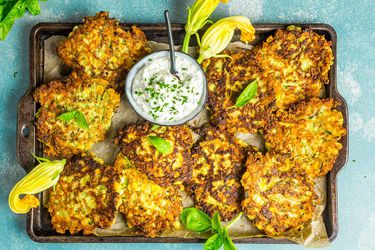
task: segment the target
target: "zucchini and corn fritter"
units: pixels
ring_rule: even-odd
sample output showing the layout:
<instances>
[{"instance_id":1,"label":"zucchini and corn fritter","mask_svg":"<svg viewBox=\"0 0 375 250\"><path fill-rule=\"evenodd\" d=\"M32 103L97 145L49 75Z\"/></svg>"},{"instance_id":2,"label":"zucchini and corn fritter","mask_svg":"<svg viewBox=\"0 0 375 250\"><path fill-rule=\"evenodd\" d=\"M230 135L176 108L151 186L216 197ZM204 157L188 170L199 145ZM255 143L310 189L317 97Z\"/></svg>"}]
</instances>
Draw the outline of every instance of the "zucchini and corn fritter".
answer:
<instances>
[{"instance_id":1,"label":"zucchini and corn fritter","mask_svg":"<svg viewBox=\"0 0 375 250\"><path fill-rule=\"evenodd\" d=\"M131 31L126 31L120 26L118 21L109 17L109 12L101 12L92 17L88 17L84 19L84 24L75 27L73 31L70 33L68 38L61 42L57 50L58 55L62 58L63 62L74 70L76 75L77 74L84 79L91 78L101 78L109 81L114 88L119 88L118 83L123 77L124 71L129 70L134 63L150 52L146 44L147 41L144 33L138 28L133 26Z\"/></svg>"},{"instance_id":2,"label":"zucchini and corn fritter","mask_svg":"<svg viewBox=\"0 0 375 250\"><path fill-rule=\"evenodd\" d=\"M312 219L313 214L315 194L314 193L314 181L305 172L300 169L292 159L268 152L265 156L260 153L249 155L246 165L247 169L241 181L245 191L245 198L242 204L243 211L256 227L268 235L275 236L286 235L290 233L293 234L303 229L306 224Z\"/></svg>"},{"instance_id":3,"label":"zucchini and corn fritter","mask_svg":"<svg viewBox=\"0 0 375 250\"><path fill-rule=\"evenodd\" d=\"M109 82L101 79L92 79L85 82L78 81L65 83L59 81L55 81L38 87L33 94L34 100L42 105L37 113L36 122L37 129L36 134L37 139L44 144L44 153L50 156L57 157L70 157L74 154L89 151L93 144L104 139L105 134L111 123L111 119L120 103L120 95L113 89L109 87ZM65 122L57 117L62 114L71 111L78 111L82 113L89 127L87 128L82 127L73 119Z\"/></svg>"},{"instance_id":4,"label":"zucchini and corn fritter","mask_svg":"<svg viewBox=\"0 0 375 250\"><path fill-rule=\"evenodd\" d=\"M189 184L195 202L195 206L201 209L208 214L212 216L216 210L224 220L231 220L236 214L240 212L240 204L242 197L242 188L240 184L240 176L242 175L243 165L246 155L246 151L247 145L230 134L224 131L219 131L212 128L208 128L204 130L203 139L199 142L193 150L192 155L191 168L193 172L192 179Z\"/></svg>"},{"instance_id":5,"label":"zucchini and corn fritter","mask_svg":"<svg viewBox=\"0 0 375 250\"><path fill-rule=\"evenodd\" d=\"M285 30L277 30L273 36L268 37L259 50L256 57L260 67L263 69L264 77L270 79L270 88L272 88L276 99L276 106L280 109L285 109L291 104L307 99L320 96L325 84L329 82L328 72L333 62L333 56L331 46L331 42L328 42L323 36L318 34L311 30L302 30L300 27L290 26Z\"/></svg>"},{"instance_id":6,"label":"zucchini and corn fritter","mask_svg":"<svg viewBox=\"0 0 375 250\"><path fill-rule=\"evenodd\" d=\"M100 160L87 155L76 155L68 160L55 187L50 189L49 193L50 197L47 207L51 217L51 221L54 228L58 233L64 233L68 231L72 234L83 231L83 234L91 234L95 228L109 228L113 223L115 218L115 214L121 202L120 193L121 180L119 175L112 166L105 165Z\"/></svg>"},{"instance_id":7,"label":"zucchini and corn fritter","mask_svg":"<svg viewBox=\"0 0 375 250\"><path fill-rule=\"evenodd\" d=\"M147 175L147 177L162 186L167 186L173 184L180 184L190 178L191 172L187 163L190 161L190 149L193 143L193 138L190 129L186 126L163 126L153 125L147 122L139 124L129 125L122 130L116 140L120 147L121 153L126 156L139 171ZM160 153L150 142L149 136L157 136L167 141L170 145L172 152L167 154Z\"/></svg>"},{"instance_id":8,"label":"zucchini and corn fritter","mask_svg":"<svg viewBox=\"0 0 375 250\"><path fill-rule=\"evenodd\" d=\"M274 100L274 96L271 90L267 86L267 80L263 76L263 71L258 64L256 60L256 55L259 48L254 48L252 51L246 50L239 52L232 52L228 51L227 54L232 58L211 58L203 61L202 65L206 73L208 88L208 107L212 113L211 122L222 130L226 130L232 133L240 132L245 133L256 133L256 131L266 125L269 118ZM237 98L250 82L257 79L258 85L257 94L246 106L239 108L234 107Z\"/></svg>"},{"instance_id":9,"label":"zucchini and corn fritter","mask_svg":"<svg viewBox=\"0 0 375 250\"><path fill-rule=\"evenodd\" d=\"M217 180L211 180L197 184L196 184L191 187L194 200L194 205L209 215L212 216L216 211L219 212L220 216L224 221L228 221L235 217L239 213L241 212L241 202L243 199L243 189L241 185L239 177L234 175L229 175Z\"/></svg>"},{"instance_id":10,"label":"zucchini and corn fritter","mask_svg":"<svg viewBox=\"0 0 375 250\"><path fill-rule=\"evenodd\" d=\"M326 175L332 168L342 146L339 141L346 132L343 126L343 118L342 113L334 109L337 104L331 99L319 99L315 98L307 102L302 102L290 108L288 112L280 112L280 116L278 120L269 125L271 128L265 134L266 145L272 150L284 154L288 154L296 160L300 165L307 172L309 176L317 177Z\"/></svg>"},{"instance_id":11,"label":"zucchini and corn fritter","mask_svg":"<svg viewBox=\"0 0 375 250\"><path fill-rule=\"evenodd\" d=\"M179 216L182 211L182 200L177 188L175 186L161 187L153 181L147 178L146 174L142 173L133 166L129 160L119 152L115 164L117 171L121 172L124 179L123 189L121 194L122 204L119 208L119 212L123 214L129 227L131 228L135 227L140 234L149 237L155 237L159 232L180 227Z\"/></svg>"}]
</instances>

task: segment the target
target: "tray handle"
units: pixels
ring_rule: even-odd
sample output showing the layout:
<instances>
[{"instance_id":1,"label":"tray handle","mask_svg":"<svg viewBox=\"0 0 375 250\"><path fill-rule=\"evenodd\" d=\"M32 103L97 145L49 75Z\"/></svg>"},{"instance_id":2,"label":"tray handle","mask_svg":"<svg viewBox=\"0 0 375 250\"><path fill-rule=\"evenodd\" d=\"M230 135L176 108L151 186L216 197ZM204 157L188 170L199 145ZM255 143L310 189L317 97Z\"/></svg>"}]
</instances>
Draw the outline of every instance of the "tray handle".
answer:
<instances>
[{"instance_id":1,"label":"tray handle","mask_svg":"<svg viewBox=\"0 0 375 250\"><path fill-rule=\"evenodd\" d=\"M34 160L31 153L35 153L35 128L34 124L35 104L29 90L20 100L18 105L17 130L17 134L16 136L17 140L16 144L17 150L17 158L22 168L27 172L28 172L33 168L34 164ZM32 152L29 151L32 149Z\"/></svg>"}]
</instances>

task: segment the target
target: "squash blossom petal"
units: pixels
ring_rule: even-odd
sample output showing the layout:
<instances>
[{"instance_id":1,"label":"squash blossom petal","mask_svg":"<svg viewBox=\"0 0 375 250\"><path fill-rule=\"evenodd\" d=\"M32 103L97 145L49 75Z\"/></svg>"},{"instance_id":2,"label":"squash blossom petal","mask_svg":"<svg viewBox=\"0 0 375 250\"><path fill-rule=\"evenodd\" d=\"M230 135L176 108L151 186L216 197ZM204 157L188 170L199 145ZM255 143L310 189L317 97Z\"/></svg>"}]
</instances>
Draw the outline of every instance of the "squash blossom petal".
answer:
<instances>
[{"instance_id":1,"label":"squash blossom petal","mask_svg":"<svg viewBox=\"0 0 375 250\"><path fill-rule=\"evenodd\" d=\"M212 25L204 34L202 38L201 43L199 54L199 58L196 60L200 63L205 59L212 57L222 56L224 55L217 55L224 50L230 42L234 35L235 29L240 29L241 33L240 40L247 43L252 41L255 37L255 30L250 21L247 17L241 16L233 16L221 19Z\"/></svg>"},{"instance_id":2,"label":"squash blossom petal","mask_svg":"<svg viewBox=\"0 0 375 250\"><path fill-rule=\"evenodd\" d=\"M198 30L200 30L208 21L209 16L212 14L219 4L221 2L226 4L229 0L197 0L192 7L188 9L188 16L187 21L185 27L186 34L184 40L182 51L187 53L189 45L191 35L197 34Z\"/></svg>"},{"instance_id":3,"label":"squash blossom petal","mask_svg":"<svg viewBox=\"0 0 375 250\"><path fill-rule=\"evenodd\" d=\"M39 193L53 186L57 183L60 174L64 167L66 160L64 159L51 161L44 158L40 158L36 157L39 163L36 167L14 186L9 195L8 203L10 208L13 212L18 214L27 213L31 208L39 206L40 202L33 194ZM20 197L21 195L25 195L21 198Z\"/></svg>"}]
</instances>

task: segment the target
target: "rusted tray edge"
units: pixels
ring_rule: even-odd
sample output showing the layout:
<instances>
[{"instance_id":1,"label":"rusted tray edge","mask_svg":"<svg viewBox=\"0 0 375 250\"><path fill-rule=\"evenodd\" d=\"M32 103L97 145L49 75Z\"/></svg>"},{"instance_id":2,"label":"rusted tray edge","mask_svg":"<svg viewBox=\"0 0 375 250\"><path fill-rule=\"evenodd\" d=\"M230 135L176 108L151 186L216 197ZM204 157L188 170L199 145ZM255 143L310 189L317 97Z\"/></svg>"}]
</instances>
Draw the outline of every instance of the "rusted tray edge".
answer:
<instances>
[{"instance_id":1,"label":"rusted tray edge","mask_svg":"<svg viewBox=\"0 0 375 250\"><path fill-rule=\"evenodd\" d=\"M38 60L36 51L40 49L39 38L43 32L51 32L63 29L71 30L77 23L39 23L32 28L30 35L30 84L28 90L20 100L18 112L17 137L17 158L21 166L28 172L35 161L31 160L31 164L25 163L20 155L20 148L23 148L21 128L23 120L21 108L23 104L30 101L31 91L35 86L33 84L37 82L38 73L37 67L33 67ZM47 236L39 235L34 231L33 224L33 217L37 216L34 208L27 216L27 231L31 239L38 242L141 242L152 242L159 243L176 242L185 243L204 242L200 239L169 238L163 237L156 238L134 237L108 237L63 235L59 236ZM335 58L330 73L330 87L332 91L332 98L339 100L342 104L340 111L343 112L345 126L348 130L348 110L346 102L337 89L336 69L337 63L336 53L337 41L337 35L335 30L331 25L322 23L294 23L294 25L304 28L310 28L326 32L331 36L332 48ZM329 235L329 241L333 241L336 237L338 232L337 215L337 196L336 177L338 173L346 164L348 157L348 134L342 140L343 144L343 148L339 155L343 154L344 158L340 162L336 162L329 175L330 182L334 184L332 188L333 193L331 204L326 205L332 205L331 212L333 227L332 234ZM234 240L238 243L263 243L267 244L294 243L286 239L276 239L265 237L260 238L250 238ZM292 24L269 23L263 24L253 24L257 31L268 31L271 29L277 29L284 28ZM129 27L134 24L146 31L150 31L158 29L162 32L165 30L164 24L151 24L125 23L124 26ZM172 28L177 31L183 31L184 24L173 24ZM35 142L35 128L32 126L30 130L30 136ZM35 105L33 105L33 118L35 113ZM34 150L36 145L33 145Z\"/></svg>"}]
</instances>

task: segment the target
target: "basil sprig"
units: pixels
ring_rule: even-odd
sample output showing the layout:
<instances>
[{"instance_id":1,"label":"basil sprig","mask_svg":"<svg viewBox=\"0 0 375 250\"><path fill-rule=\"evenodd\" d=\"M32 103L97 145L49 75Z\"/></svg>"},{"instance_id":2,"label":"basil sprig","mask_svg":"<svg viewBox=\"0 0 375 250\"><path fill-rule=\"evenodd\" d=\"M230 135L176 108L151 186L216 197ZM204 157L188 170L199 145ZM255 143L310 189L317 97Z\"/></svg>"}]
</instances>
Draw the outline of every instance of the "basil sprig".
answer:
<instances>
[{"instance_id":1,"label":"basil sprig","mask_svg":"<svg viewBox=\"0 0 375 250\"><path fill-rule=\"evenodd\" d=\"M257 80L255 80L248 84L248 85L238 97L234 106L235 107L242 107L246 105L255 95L257 92L258 84Z\"/></svg>"},{"instance_id":2,"label":"basil sprig","mask_svg":"<svg viewBox=\"0 0 375 250\"><path fill-rule=\"evenodd\" d=\"M209 238L208 238L204 245L204 250L218 250L223 246L225 250L236 250L236 248L228 233L228 228L234 224L241 216L242 212L240 213L231 221L225 226L223 226L220 220L219 212L215 212L212 219L206 214L200 210L196 208L192 207L193 208L185 208L181 214L180 218L185 227L189 230L199 233L204 233L210 231L214 234Z\"/></svg>"},{"instance_id":3,"label":"basil sprig","mask_svg":"<svg viewBox=\"0 0 375 250\"><path fill-rule=\"evenodd\" d=\"M66 112L59 115L57 118L63 121L69 121L74 119L78 126L83 129L88 129L89 127L89 126L85 117L79 110L75 110L67 112Z\"/></svg>"},{"instance_id":4,"label":"basil sprig","mask_svg":"<svg viewBox=\"0 0 375 250\"><path fill-rule=\"evenodd\" d=\"M166 140L157 136L148 136L148 139L151 144L160 152L163 154L168 154L172 152L172 148L171 143Z\"/></svg>"},{"instance_id":5,"label":"basil sprig","mask_svg":"<svg viewBox=\"0 0 375 250\"><path fill-rule=\"evenodd\" d=\"M11 29L16 19L20 18L25 14L26 9L33 15L38 15L40 12L40 8L38 0L0 0L0 40L4 40Z\"/></svg>"},{"instance_id":6,"label":"basil sprig","mask_svg":"<svg viewBox=\"0 0 375 250\"><path fill-rule=\"evenodd\" d=\"M181 212L180 218L184 225L188 230L194 231L199 233L203 233L208 231L210 230L212 226L212 222L210 217L199 209L193 207L191 208L185 208L182 213Z\"/></svg>"}]
</instances>

